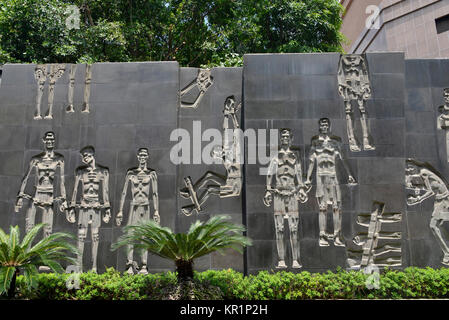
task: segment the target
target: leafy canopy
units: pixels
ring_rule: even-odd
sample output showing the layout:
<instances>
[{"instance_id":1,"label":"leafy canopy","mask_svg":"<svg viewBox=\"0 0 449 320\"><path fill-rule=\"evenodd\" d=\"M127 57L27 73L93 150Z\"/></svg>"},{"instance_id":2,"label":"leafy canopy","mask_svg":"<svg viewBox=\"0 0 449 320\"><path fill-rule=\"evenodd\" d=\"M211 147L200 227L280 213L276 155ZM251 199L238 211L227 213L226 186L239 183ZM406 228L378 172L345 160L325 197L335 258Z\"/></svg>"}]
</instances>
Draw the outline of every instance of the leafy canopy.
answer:
<instances>
[{"instance_id":1,"label":"leafy canopy","mask_svg":"<svg viewBox=\"0 0 449 320\"><path fill-rule=\"evenodd\" d=\"M114 61L118 62L135 61L178 61L181 66L237 66L242 64L242 56L246 53L312 52L342 51L343 36L340 32L342 7L337 0L128 0L0 0L0 62L27 62L42 63L57 62L74 63ZM72 28L73 12L71 5L80 9L79 29Z\"/></svg>"},{"instance_id":2,"label":"leafy canopy","mask_svg":"<svg viewBox=\"0 0 449 320\"><path fill-rule=\"evenodd\" d=\"M66 241L74 237L66 233L54 233L38 242L33 247L33 243L39 231L43 228L44 224L38 224L31 229L20 242L20 232L18 226L10 226L10 234L6 234L0 227L0 294L6 293L9 289L14 276L19 271L23 270L26 284L30 287L35 287L37 283L36 278L38 274L38 266L48 266L55 272L63 272L64 270L59 261L64 260L75 263L75 259L66 255L69 253L77 254L77 249Z\"/></svg>"}]
</instances>

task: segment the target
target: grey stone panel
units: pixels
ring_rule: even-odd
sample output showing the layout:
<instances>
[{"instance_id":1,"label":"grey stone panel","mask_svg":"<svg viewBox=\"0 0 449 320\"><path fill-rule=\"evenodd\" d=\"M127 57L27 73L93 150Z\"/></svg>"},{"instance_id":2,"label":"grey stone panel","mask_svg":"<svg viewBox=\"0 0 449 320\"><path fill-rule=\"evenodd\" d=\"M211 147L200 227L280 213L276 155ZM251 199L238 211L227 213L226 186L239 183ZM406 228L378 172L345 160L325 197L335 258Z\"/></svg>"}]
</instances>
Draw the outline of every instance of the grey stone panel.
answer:
<instances>
[{"instance_id":1,"label":"grey stone panel","mask_svg":"<svg viewBox=\"0 0 449 320\"><path fill-rule=\"evenodd\" d=\"M366 54L366 58L370 74L387 73L393 73L404 74L406 71L406 63L404 59L404 53L400 52L393 52L389 53L385 52L370 52Z\"/></svg>"},{"instance_id":2,"label":"grey stone panel","mask_svg":"<svg viewBox=\"0 0 449 320\"><path fill-rule=\"evenodd\" d=\"M181 232L186 232L191 224L196 220L205 221L215 214L226 214L231 216L233 222L241 224L243 220L242 213L242 196L237 197L223 198L211 195L203 206L200 214L195 213L191 216L186 216L181 213L181 207L190 204L189 200L179 197L179 189L185 187L183 177L190 176L194 182L206 172L211 171L224 175L226 171L221 163L208 165L204 164L202 160L200 164L193 164L194 157L202 159L200 154L196 153L197 147L201 146L200 152L212 141L198 141L203 137L194 135L193 128L194 121L200 121L201 134L208 129L216 129L222 133L224 102L228 96L234 95L237 105L242 101L242 68L212 68L211 73L213 83L207 90L196 109L182 108L178 105L178 127L187 130L190 135L190 164L182 164L177 167L176 189L173 191L177 198L178 205L176 219L176 231ZM195 270L232 268L243 271L243 255L227 250L225 255L215 254L208 255L195 262ZM179 90L184 88L193 80L197 78L198 68L180 68ZM182 97L182 101L193 103L200 92L195 88ZM238 117L241 123L241 117L239 112ZM173 141L172 145L178 143ZM194 148L193 143L197 143Z\"/></svg>"},{"instance_id":3,"label":"grey stone panel","mask_svg":"<svg viewBox=\"0 0 449 320\"><path fill-rule=\"evenodd\" d=\"M430 80L431 78L429 66L429 60L407 60L405 63L406 88L416 89L419 88L428 88L430 85Z\"/></svg>"},{"instance_id":4,"label":"grey stone panel","mask_svg":"<svg viewBox=\"0 0 449 320\"><path fill-rule=\"evenodd\" d=\"M68 69L56 83L53 120L33 120L37 87L34 77L34 65L9 65L3 67L3 76L0 94L2 100L0 130L4 131L0 140L0 148L2 155L0 162L0 180L5 182L0 188L2 200L6 204L8 221L1 219L2 227L10 223L18 224L23 230L28 200L24 204L24 208L17 214L13 213L13 207L22 177L31 157L42 151L42 135L49 130L56 132L56 150L65 156L65 169L66 191L69 199L72 195L75 169L81 164L79 151L82 146L93 145L96 149L96 159L98 163L108 167L110 171L110 197L114 219L118 203L117 195L120 195L126 170L137 165L135 154L138 147L150 147L150 165L160 172L159 190L160 194L162 224L166 223L175 228L174 219L176 212L176 198L174 194L176 179L176 167L169 162L169 152L171 145L167 144L169 133L177 126L177 93L179 85L179 74L178 63L171 63L106 64L95 64L93 68L93 78L91 90L91 112L87 114L80 112L83 99L85 65L78 65L75 77L74 104L75 112L70 114L65 112L69 79ZM115 221L111 220L108 224L102 223L98 261L99 273L111 266L117 268L120 257L109 251ZM76 234L77 230L76 224L69 224L65 219L65 215L58 212L55 216L54 230L68 231ZM84 267L90 267L90 232L85 250ZM46 112L48 83L45 85L41 108ZM25 192L32 193L34 175L31 175ZM159 269L172 270L172 266L158 264Z\"/></svg>"},{"instance_id":5,"label":"grey stone panel","mask_svg":"<svg viewBox=\"0 0 449 320\"><path fill-rule=\"evenodd\" d=\"M432 92L431 88L427 87L419 88L408 88L407 86L406 93L406 100L405 107L407 111L434 111L435 107L433 106L432 97ZM440 92L441 100L442 104L442 89Z\"/></svg>"},{"instance_id":6,"label":"grey stone panel","mask_svg":"<svg viewBox=\"0 0 449 320\"><path fill-rule=\"evenodd\" d=\"M447 76L449 73L449 61L447 60L436 59L434 60L429 60L429 64L430 82L431 87L449 87L449 80Z\"/></svg>"}]
</instances>

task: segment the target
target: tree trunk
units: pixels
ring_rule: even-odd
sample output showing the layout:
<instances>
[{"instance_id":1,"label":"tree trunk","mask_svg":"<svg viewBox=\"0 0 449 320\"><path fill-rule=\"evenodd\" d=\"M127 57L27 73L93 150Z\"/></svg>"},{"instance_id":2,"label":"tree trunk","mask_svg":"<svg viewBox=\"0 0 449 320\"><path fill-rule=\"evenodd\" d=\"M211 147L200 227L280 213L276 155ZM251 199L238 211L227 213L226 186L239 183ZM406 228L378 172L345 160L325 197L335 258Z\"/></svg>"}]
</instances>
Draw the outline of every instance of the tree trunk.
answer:
<instances>
[{"instance_id":1,"label":"tree trunk","mask_svg":"<svg viewBox=\"0 0 449 320\"><path fill-rule=\"evenodd\" d=\"M177 274L178 272L177 278L178 276L178 282L182 282L192 280L193 278L193 261L189 260L185 260L179 259L181 260L176 260Z\"/></svg>"},{"instance_id":2,"label":"tree trunk","mask_svg":"<svg viewBox=\"0 0 449 320\"><path fill-rule=\"evenodd\" d=\"M15 295L16 284L16 280L18 273L19 275L19 271L20 270L16 269L13 275L13 277L9 288L7 293L8 299L13 299Z\"/></svg>"}]
</instances>

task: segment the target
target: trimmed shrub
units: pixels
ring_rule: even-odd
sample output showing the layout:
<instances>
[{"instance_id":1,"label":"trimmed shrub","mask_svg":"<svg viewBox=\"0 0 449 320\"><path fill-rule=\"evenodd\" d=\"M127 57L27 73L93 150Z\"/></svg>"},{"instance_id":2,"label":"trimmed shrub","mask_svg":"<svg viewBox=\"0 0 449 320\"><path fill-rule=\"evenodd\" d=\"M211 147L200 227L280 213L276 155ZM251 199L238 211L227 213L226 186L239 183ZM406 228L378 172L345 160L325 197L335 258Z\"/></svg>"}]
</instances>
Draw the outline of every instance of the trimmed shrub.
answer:
<instances>
[{"instance_id":1,"label":"trimmed shrub","mask_svg":"<svg viewBox=\"0 0 449 320\"><path fill-rule=\"evenodd\" d=\"M392 299L423 298L449 298L449 269L444 268L438 269L410 267L402 271L385 269L380 275L377 282L373 286L369 286L371 276L359 271L346 271L339 269L335 272L319 273L310 273L305 271L300 273L282 272L271 273L266 270L246 277L242 274L231 269L218 271L212 270L201 272L196 272L194 281L180 286L177 282L176 273L169 272L165 273L142 275L133 275L123 274L111 268L102 274L88 273L79 274L79 289L70 289L69 274L40 274L38 280L38 289L27 291L22 275L17 278L19 298L26 299L101 300L139 300L150 299L154 300L169 299L234 300L275 300L322 299Z\"/></svg>"}]
</instances>

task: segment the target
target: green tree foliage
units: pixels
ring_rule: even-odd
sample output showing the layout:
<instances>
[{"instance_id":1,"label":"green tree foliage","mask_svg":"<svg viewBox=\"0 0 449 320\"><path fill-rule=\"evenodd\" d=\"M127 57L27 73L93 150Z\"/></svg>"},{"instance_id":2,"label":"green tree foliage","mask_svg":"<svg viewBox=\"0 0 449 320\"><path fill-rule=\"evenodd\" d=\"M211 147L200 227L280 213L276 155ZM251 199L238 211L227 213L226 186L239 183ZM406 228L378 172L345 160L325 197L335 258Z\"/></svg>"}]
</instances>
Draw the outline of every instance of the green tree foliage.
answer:
<instances>
[{"instance_id":1,"label":"green tree foliage","mask_svg":"<svg viewBox=\"0 0 449 320\"><path fill-rule=\"evenodd\" d=\"M340 32L342 7L337 0L153 0L0 0L0 62L33 62L37 63L60 62L73 63L77 62L132 61L177 61L183 66L236 66L242 64L242 56L246 53L311 52L341 51L342 36ZM80 9L79 29L67 27L67 21L72 21L71 4Z\"/></svg>"},{"instance_id":2,"label":"green tree foliage","mask_svg":"<svg viewBox=\"0 0 449 320\"><path fill-rule=\"evenodd\" d=\"M171 229L159 226L157 223L151 220L145 223L133 226L127 226L124 230L126 233L120 237L117 243L112 245L113 250L123 246L132 245L136 248L148 251L164 258L175 261L179 281L182 282L193 278L193 264L195 259L213 252L229 248L242 252L242 247L252 244L250 240L242 235L245 229L243 226L234 224L230 221L228 216L219 215L211 218L206 222L197 221L191 225L187 233L173 233Z\"/></svg>"},{"instance_id":3,"label":"green tree foliage","mask_svg":"<svg viewBox=\"0 0 449 320\"><path fill-rule=\"evenodd\" d=\"M48 266L55 272L63 272L64 270L58 261L64 260L75 263L75 259L66 255L70 253L77 254L77 249L65 240L73 238L70 234L64 233L54 233L33 245L35 238L44 225L40 223L31 229L20 242L20 232L18 226L10 226L10 233L6 234L0 227L0 294L8 293L9 299L14 296L16 281L16 276L22 271L24 272L25 284L29 287L36 287L37 284L38 266Z\"/></svg>"}]
</instances>

